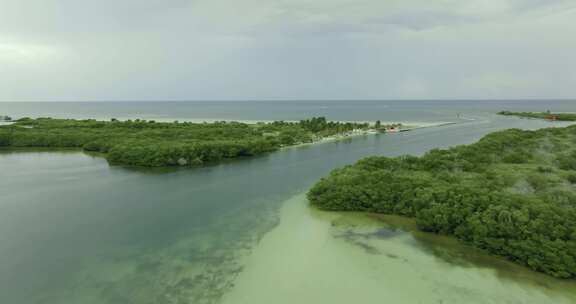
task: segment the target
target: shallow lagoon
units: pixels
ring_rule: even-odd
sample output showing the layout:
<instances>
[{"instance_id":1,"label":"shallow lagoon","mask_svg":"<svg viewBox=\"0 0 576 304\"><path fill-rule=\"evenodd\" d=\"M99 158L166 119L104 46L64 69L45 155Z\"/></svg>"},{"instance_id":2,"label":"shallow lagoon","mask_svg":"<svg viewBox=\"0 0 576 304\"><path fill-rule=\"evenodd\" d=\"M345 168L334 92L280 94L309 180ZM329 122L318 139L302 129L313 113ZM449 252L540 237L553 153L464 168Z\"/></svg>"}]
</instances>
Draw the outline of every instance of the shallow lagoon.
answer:
<instances>
[{"instance_id":1,"label":"shallow lagoon","mask_svg":"<svg viewBox=\"0 0 576 304\"><path fill-rule=\"evenodd\" d=\"M506 271L511 265L486 262L484 257L447 249L458 246L432 246L420 234L374 232L378 225L361 220L352 231L347 223L356 220L309 210L299 195L332 169L374 154L420 154L432 148L473 142L488 132L510 127L547 127L551 123L481 115L477 120L454 125L391 135L373 135L317 145L295 147L261 157L190 170L162 171L144 171L108 166L105 160L76 152L0 152L0 303L22 304L99 303L109 304L132 303L256 303L276 297L275 301L321 303L330 300L372 301L386 299L429 303L428 299L457 302L468 301L524 303L526 299L544 302L565 300L576 287L572 284L542 279L524 278L533 274L522 271Z\"/></svg>"},{"instance_id":2,"label":"shallow lagoon","mask_svg":"<svg viewBox=\"0 0 576 304\"><path fill-rule=\"evenodd\" d=\"M450 238L414 231L413 221L393 216L374 216L356 213L340 213L319 211L307 206L303 193L287 201L282 208L280 225L264 237L246 263L246 270L240 274L235 287L224 298L224 303L281 303L453 303L576 303L576 283L553 279L465 246Z\"/></svg>"}]
</instances>

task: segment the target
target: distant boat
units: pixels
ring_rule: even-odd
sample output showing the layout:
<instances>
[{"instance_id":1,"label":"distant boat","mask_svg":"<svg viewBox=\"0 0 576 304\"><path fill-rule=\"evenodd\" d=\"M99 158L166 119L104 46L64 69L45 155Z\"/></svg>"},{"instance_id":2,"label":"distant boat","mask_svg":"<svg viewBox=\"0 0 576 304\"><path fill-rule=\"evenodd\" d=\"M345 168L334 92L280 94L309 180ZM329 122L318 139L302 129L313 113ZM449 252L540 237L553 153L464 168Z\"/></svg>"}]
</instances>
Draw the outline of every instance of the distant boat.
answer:
<instances>
[{"instance_id":1,"label":"distant boat","mask_svg":"<svg viewBox=\"0 0 576 304\"><path fill-rule=\"evenodd\" d=\"M9 116L0 115L0 121L3 122L11 122L12 120L13 119Z\"/></svg>"}]
</instances>

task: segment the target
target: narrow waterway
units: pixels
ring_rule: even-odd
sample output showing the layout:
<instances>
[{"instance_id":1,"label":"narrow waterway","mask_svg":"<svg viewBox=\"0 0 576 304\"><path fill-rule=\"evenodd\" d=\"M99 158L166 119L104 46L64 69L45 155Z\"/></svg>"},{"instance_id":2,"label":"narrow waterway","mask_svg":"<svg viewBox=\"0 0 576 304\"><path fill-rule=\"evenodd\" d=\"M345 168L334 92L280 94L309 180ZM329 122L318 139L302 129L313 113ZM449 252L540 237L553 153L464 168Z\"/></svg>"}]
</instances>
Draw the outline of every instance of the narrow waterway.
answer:
<instances>
[{"instance_id":1,"label":"narrow waterway","mask_svg":"<svg viewBox=\"0 0 576 304\"><path fill-rule=\"evenodd\" d=\"M530 296L539 303L557 303L576 291L576 285L543 277L525 279L516 269L475 258L473 254L456 254L458 263L451 263L439 247L406 230L391 240L361 235L377 228L353 230L345 223L333 222L339 214L324 214L308 210L302 195L314 182L334 169L370 155L420 154L432 148L471 143L490 132L510 127L535 128L551 126L550 122L499 117L492 115L477 115L475 120L454 125L390 135L374 135L315 145L292 148L260 157L203 168L169 171L141 171L109 166L104 159L77 152L25 152L3 151L0 155L0 303L23 304L83 303L87 304L162 303L283 303L325 303L339 296L341 300L354 298L363 303L376 303L376 295L382 299L415 300L429 304L426 298L459 304L475 281L478 285L468 299L474 303L482 303L487 290L495 289L488 299L495 303L521 303ZM308 262L293 267L289 277L282 268L283 254L294 253L293 263ZM342 298L343 291L366 283L366 288ZM273 290L286 299L272 301ZM263 278L261 267L270 266L270 272ZM330 251L335 255L323 259L321 254Z\"/></svg>"}]
</instances>

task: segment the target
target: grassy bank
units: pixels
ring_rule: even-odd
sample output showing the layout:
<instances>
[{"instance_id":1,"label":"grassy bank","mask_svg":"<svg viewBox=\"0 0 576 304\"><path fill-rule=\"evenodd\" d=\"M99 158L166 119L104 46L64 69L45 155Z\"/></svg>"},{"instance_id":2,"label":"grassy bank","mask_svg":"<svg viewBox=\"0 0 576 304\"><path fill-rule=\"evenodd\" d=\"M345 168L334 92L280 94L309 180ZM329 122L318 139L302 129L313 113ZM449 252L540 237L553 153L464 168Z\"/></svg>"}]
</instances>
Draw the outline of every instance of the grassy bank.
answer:
<instances>
[{"instance_id":1,"label":"grassy bank","mask_svg":"<svg viewBox=\"0 0 576 304\"><path fill-rule=\"evenodd\" d=\"M514 129L490 134L475 144L443 150L433 150L421 157L405 156L396 158L378 157L366 158L353 165L334 171L315 185L307 195L313 205L325 210L360 211L402 215L415 218L420 230L452 235L465 242L494 254L502 256L538 271L562 278L576 278L576 126L528 131Z\"/></svg>"}]
</instances>

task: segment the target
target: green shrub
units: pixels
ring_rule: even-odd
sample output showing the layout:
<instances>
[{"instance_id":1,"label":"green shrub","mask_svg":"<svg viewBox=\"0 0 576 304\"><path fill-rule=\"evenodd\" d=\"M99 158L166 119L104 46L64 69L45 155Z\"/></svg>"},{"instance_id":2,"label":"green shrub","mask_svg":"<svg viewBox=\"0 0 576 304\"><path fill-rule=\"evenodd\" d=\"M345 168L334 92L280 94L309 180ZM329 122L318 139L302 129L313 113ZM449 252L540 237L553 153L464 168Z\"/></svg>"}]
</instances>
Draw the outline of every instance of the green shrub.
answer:
<instances>
[{"instance_id":1,"label":"green shrub","mask_svg":"<svg viewBox=\"0 0 576 304\"><path fill-rule=\"evenodd\" d=\"M554 166L541 159L531 157L547 142L564 142L563 138L576 136L574 126L569 128L532 131L511 130L490 134L475 144L443 150L433 150L421 157L408 156L395 158L371 157L361 160L355 165L335 170L327 177L319 181L308 193L310 203L322 209L376 212L414 217L420 230L452 235L476 247L507 258L541 272L560 278L576 278L576 191L557 186L557 177ZM536 192L510 193L508 188L524 179ZM559 162L564 169L576 168L572 162L574 153L559 157ZM576 173L565 174L566 180L576 184Z\"/></svg>"},{"instance_id":2,"label":"green shrub","mask_svg":"<svg viewBox=\"0 0 576 304\"><path fill-rule=\"evenodd\" d=\"M149 167L164 166L189 166L220 161L224 159L258 155L276 150L282 146L312 141L314 137L326 136L358 129L369 128L367 123L352 123L330 122L321 116L296 123L286 122L277 122L252 125L234 122L221 122L197 124L188 122L182 123L177 122L167 123L139 120L119 121L115 119L107 121L39 118L35 119L25 118L18 120L14 126L0 126L0 146L27 147L80 148L90 152L102 152L111 164Z\"/></svg>"},{"instance_id":3,"label":"green shrub","mask_svg":"<svg viewBox=\"0 0 576 304\"><path fill-rule=\"evenodd\" d=\"M571 173L566 176L566 180L572 184L576 184L576 175L575 173Z\"/></svg>"}]
</instances>

